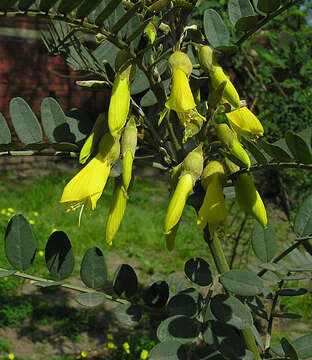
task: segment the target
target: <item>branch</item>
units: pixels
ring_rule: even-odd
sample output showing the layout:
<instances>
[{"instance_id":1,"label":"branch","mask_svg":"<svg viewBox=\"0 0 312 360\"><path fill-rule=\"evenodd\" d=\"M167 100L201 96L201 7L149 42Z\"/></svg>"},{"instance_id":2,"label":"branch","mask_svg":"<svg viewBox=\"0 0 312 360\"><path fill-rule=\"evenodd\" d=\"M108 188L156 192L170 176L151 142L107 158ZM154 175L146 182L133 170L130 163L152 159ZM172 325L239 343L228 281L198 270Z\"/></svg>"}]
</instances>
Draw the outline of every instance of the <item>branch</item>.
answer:
<instances>
[{"instance_id":1,"label":"branch","mask_svg":"<svg viewBox=\"0 0 312 360\"><path fill-rule=\"evenodd\" d=\"M297 0L295 1L291 1L287 4L274 12L266 16L263 20L258 23L256 27L251 30L246 32L235 44L235 45L239 47L243 42L249 38L261 28L274 18L280 14L284 11L295 5L300 3L304 1L302 0Z\"/></svg>"}]
</instances>

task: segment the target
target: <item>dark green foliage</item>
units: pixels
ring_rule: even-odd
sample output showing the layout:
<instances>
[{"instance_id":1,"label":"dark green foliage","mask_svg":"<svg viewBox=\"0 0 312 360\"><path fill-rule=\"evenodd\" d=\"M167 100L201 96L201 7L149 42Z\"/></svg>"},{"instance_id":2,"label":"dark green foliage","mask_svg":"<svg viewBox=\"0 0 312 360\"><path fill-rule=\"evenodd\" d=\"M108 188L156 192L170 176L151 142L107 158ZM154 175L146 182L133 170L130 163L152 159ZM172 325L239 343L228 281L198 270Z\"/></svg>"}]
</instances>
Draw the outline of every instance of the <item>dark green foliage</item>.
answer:
<instances>
[{"instance_id":1,"label":"dark green foliage","mask_svg":"<svg viewBox=\"0 0 312 360\"><path fill-rule=\"evenodd\" d=\"M80 275L82 280L86 286L94 289L103 286L107 279L107 268L103 254L101 250L96 247L88 249L84 256L81 264Z\"/></svg>"},{"instance_id":2,"label":"dark green foliage","mask_svg":"<svg viewBox=\"0 0 312 360\"><path fill-rule=\"evenodd\" d=\"M67 278L72 272L74 267L74 257L72 247L69 239L66 234L62 231L54 231L50 236L47 243L45 250L45 258L48 269L53 277L55 277L60 280Z\"/></svg>"},{"instance_id":3,"label":"dark green foliage","mask_svg":"<svg viewBox=\"0 0 312 360\"><path fill-rule=\"evenodd\" d=\"M23 271L30 267L33 262L36 253L36 249L34 236L30 225L26 218L22 215L15 215L10 220L6 230L5 237L5 250L7 258L11 265L18 270Z\"/></svg>"},{"instance_id":4,"label":"dark green foliage","mask_svg":"<svg viewBox=\"0 0 312 360\"><path fill-rule=\"evenodd\" d=\"M250 271L246 270L230 270L222 275L220 279L221 282L226 289L232 292L237 295L246 296L251 296L259 294L263 291L263 283L261 279L257 275Z\"/></svg>"},{"instance_id":5,"label":"dark green foliage","mask_svg":"<svg viewBox=\"0 0 312 360\"><path fill-rule=\"evenodd\" d=\"M307 197L300 207L295 218L294 229L297 236L300 237L308 236L312 234L312 195L308 196L310 197Z\"/></svg>"},{"instance_id":6,"label":"dark green foliage","mask_svg":"<svg viewBox=\"0 0 312 360\"><path fill-rule=\"evenodd\" d=\"M201 286L208 286L212 281L212 274L209 265L204 259L198 258L194 258L192 259L191 259L186 262L184 271L188 278L195 283Z\"/></svg>"},{"instance_id":7,"label":"dark green foliage","mask_svg":"<svg viewBox=\"0 0 312 360\"><path fill-rule=\"evenodd\" d=\"M256 256L262 261L266 263L270 262L273 258L277 249L277 239L275 233L274 228L269 224L267 229L263 229L263 227L256 221L252 234L252 246Z\"/></svg>"},{"instance_id":8,"label":"dark green foliage","mask_svg":"<svg viewBox=\"0 0 312 360\"><path fill-rule=\"evenodd\" d=\"M118 267L118 268L115 273L113 282L113 286L114 290L118 296L132 297L136 292L138 287L138 282L137 277L135 272L131 266L127 264L123 264Z\"/></svg>"}]
</instances>

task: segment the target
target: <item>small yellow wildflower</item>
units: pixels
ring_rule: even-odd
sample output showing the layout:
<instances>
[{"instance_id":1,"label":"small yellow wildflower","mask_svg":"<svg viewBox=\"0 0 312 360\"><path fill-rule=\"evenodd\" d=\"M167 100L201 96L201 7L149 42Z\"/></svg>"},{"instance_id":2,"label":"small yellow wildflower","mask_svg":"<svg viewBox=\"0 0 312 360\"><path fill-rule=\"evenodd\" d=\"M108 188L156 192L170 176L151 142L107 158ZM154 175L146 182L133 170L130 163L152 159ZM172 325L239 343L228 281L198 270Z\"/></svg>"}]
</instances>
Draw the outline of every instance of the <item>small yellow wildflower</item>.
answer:
<instances>
[{"instance_id":1,"label":"small yellow wildflower","mask_svg":"<svg viewBox=\"0 0 312 360\"><path fill-rule=\"evenodd\" d=\"M8 281L9 278L7 277L3 277L4 282L5 281Z\"/></svg>"},{"instance_id":2,"label":"small yellow wildflower","mask_svg":"<svg viewBox=\"0 0 312 360\"><path fill-rule=\"evenodd\" d=\"M140 360L146 360L148 356L148 351L144 349L141 351L140 358Z\"/></svg>"},{"instance_id":3,"label":"small yellow wildflower","mask_svg":"<svg viewBox=\"0 0 312 360\"><path fill-rule=\"evenodd\" d=\"M108 333L106 336L108 340L113 340L113 338L114 338L112 334Z\"/></svg>"},{"instance_id":4,"label":"small yellow wildflower","mask_svg":"<svg viewBox=\"0 0 312 360\"><path fill-rule=\"evenodd\" d=\"M15 358L14 354L12 353L11 353L8 355L8 359L10 360L14 360Z\"/></svg>"},{"instance_id":5,"label":"small yellow wildflower","mask_svg":"<svg viewBox=\"0 0 312 360\"><path fill-rule=\"evenodd\" d=\"M7 208L8 212L12 212L12 214L15 210L12 208L8 208L8 210Z\"/></svg>"},{"instance_id":6,"label":"small yellow wildflower","mask_svg":"<svg viewBox=\"0 0 312 360\"><path fill-rule=\"evenodd\" d=\"M39 250L38 253L39 256L43 257L44 255L44 251L43 250Z\"/></svg>"},{"instance_id":7,"label":"small yellow wildflower","mask_svg":"<svg viewBox=\"0 0 312 360\"><path fill-rule=\"evenodd\" d=\"M35 221L31 219L29 220L29 224L33 225L34 223L35 225Z\"/></svg>"},{"instance_id":8,"label":"small yellow wildflower","mask_svg":"<svg viewBox=\"0 0 312 360\"><path fill-rule=\"evenodd\" d=\"M6 215L6 209L2 209L1 212L2 215Z\"/></svg>"},{"instance_id":9,"label":"small yellow wildflower","mask_svg":"<svg viewBox=\"0 0 312 360\"><path fill-rule=\"evenodd\" d=\"M111 349L116 349L117 348L115 344L112 342L108 342L107 345L108 348Z\"/></svg>"},{"instance_id":10,"label":"small yellow wildflower","mask_svg":"<svg viewBox=\"0 0 312 360\"><path fill-rule=\"evenodd\" d=\"M37 211L34 211L33 214L36 218L39 214Z\"/></svg>"},{"instance_id":11,"label":"small yellow wildflower","mask_svg":"<svg viewBox=\"0 0 312 360\"><path fill-rule=\"evenodd\" d=\"M124 350L127 354L130 354L130 346L128 342L124 342L126 343L122 343L124 344L122 345Z\"/></svg>"},{"instance_id":12,"label":"small yellow wildflower","mask_svg":"<svg viewBox=\"0 0 312 360\"><path fill-rule=\"evenodd\" d=\"M82 352L81 350L81 356L82 358L86 358L88 354L87 351L83 350Z\"/></svg>"}]
</instances>

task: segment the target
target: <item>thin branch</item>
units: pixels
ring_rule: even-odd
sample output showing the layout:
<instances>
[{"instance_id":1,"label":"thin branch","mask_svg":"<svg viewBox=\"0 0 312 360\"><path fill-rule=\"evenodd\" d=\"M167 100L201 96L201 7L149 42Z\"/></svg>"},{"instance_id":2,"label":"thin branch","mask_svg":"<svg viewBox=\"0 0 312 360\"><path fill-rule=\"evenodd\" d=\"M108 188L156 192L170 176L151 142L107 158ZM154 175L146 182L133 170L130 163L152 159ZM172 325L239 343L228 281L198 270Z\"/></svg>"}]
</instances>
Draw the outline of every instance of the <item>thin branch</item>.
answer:
<instances>
[{"instance_id":1,"label":"thin branch","mask_svg":"<svg viewBox=\"0 0 312 360\"><path fill-rule=\"evenodd\" d=\"M251 30L246 32L236 43L235 45L239 47L244 41L248 39L255 33L270 21L277 16L286 10L299 3L303 2L303 0L298 0L294 1L291 1L287 4L274 12L266 16L263 20L258 23L256 27Z\"/></svg>"},{"instance_id":2,"label":"thin branch","mask_svg":"<svg viewBox=\"0 0 312 360\"><path fill-rule=\"evenodd\" d=\"M61 156L68 158L76 158L78 157L78 153L74 152L64 151L46 152L38 151L26 151L22 150L20 151L8 151L0 152L0 157L5 156L58 156L62 157Z\"/></svg>"},{"instance_id":3,"label":"thin branch","mask_svg":"<svg viewBox=\"0 0 312 360\"><path fill-rule=\"evenodd\" d=\"M234 242L234 246L233 251L231 256L230 265L229 264L230 269L232 269L235 257L236 257L236 253L239 242L240 237L243 230L245 226L247 219L247 215L246 212L243 220L241 224L237 235Z\"/></svg>"}]
</instances>

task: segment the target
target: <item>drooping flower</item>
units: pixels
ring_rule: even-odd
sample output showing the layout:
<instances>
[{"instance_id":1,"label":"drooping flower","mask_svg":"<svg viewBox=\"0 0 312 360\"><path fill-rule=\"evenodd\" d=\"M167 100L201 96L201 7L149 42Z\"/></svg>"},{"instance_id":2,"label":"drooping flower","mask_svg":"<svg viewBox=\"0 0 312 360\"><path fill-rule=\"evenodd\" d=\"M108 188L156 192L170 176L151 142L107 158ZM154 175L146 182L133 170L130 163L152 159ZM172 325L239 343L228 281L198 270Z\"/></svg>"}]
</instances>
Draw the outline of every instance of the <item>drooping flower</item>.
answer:
<instances>
[{"instance_id":1,"label":"drooping flower","mask_svg":"<svg viewBox=\"0 0 312 360\"><path fill-rule=\"evenodd\" d=\"M175 51L170 57L168 61L168 65L172 75L171 92L169 97L165 104L165 108L160 116L159 125L169 110L177 111L176 112L181 122L187 130L189 124L193 122L198 124L198 118L202 122L206 118L199 114L196 108L196 104L190 87L188 78L192 71L192 63L186 54L180 51ZM195 130L190 130L188 136L192 136L194 131Z\"/></svg>"},{"instance_id":2,"label":"drooping flower","mask_svg":"<svg viewBox=\"0 0 312 360\"><path fill-rule=\"evenodd\" d=\"M204 170L201 179L201 183L206 192L202 205L198 213L197 225L200 229L204 229L207 223L209 227L209 231L212 237L219 226L225 226L227 229L227 213L225 205L223 190L223 185L225 181L225 172L223 166L220 162L216 161L212 161L207 164Z\"/></svg>"},{"instance_id":3,"label":"drooping flower","mask_svg":"<svg viewBox=\"0 0 312 360\"><path fill-rule=\"evenodd\" d=\"M106 225L106 242L108 245L112 245L112 241L120 226L123 217L125 212L127 200L127 195L123 185L122 176L115 178L115 185L112 200Z\"/></svg>"},{"instance_id":4,"label":"drooping flower","mask_svg":"<svg viewBox=\"0 0 312 360\"><path fill-rule=\"evenodd\" d=\"M217 124L216 126L216 130L217 136L221 143L224 148L228 151L229 155L234 156L235 159L239 160L241 164L249 169L251 164L250 159L247 153L242 146L233 132L228 126L228 125L223 123L221 124Z\"/></svg>"},{"instance_id":5,"label":"drooping flower","mask_svg":"<svg viewBox=\"0 0 312 360\"><path fill-rule=\"evenodd\" d=\"M181 165L181 172L179 177L174 191L170 199L164 222L164 234L170 234L178 223L180 219L188 197L195 183L199 178L202 172L203 168L203 162L202 145L200 145L187 155ZM179 168L177 174L179 174Z\"/></svg>"},{"instance_id":6,"label":"drooping flower","mask_svg":"<svg viewBox=\"0 0 312 360\"><path fill-rule=\"evenodd\" d=\"M223 91L223 99L234 107L239 109L240 105L240 99L238 94L234 86L228 77L224 72L222 68L218 63L213 53L212 48L206 45L198 45L197 47L198 55L198 59L200 64L202 68L209 76L211 85L214 90L222 83L225 81L227 82Z\"/></svg>"},{"instance_id":7,"label":"drooping flower","mask_svg":"<svg viewBox=\"0 0 312 360\"><path fill-rule=\"evenodd\" d=\"M133 77L135 72L135 68L133 64L129 62L129 55L126 50L122 50L117 54L115 63L116 75L114 81L108 112L108 120L109 130L112 136L116 138L125 125L129 111L130 105L130 83Z\"/></svg>"},{"instance_id":8,"label":"drooping flower","mask_svg":"<svg viewBox=\"0 0 312 360\"><path fill-rule=\"evenodd\" d=\"M248 135L254 137L263 136L263 131L264 133L263 127L261 123L255 115L246 107L242 107L238 109L228 113L226 113L226 116L232 129L237 135L239 137L243 135Z\"/></svg>"},{"instance_id":9,"label":"drooping flower","mask_svg":"<svg viewBox=\"0 0 312 360\"><path fill-rule=\"evenodd\" d=\"M123 134L121 143L121 147L123 166L123 170L122 175L124 188L127 192L131 181L132 175L132 168L137 142L137 130L135 121L135 117L131 117L126 126Z\"/></svg>"},{"instance_id":10,"label":"drooping flower","mask_svg":"<svg viewBox=\"0 0 312 360\"><path fill-rule=\"evenodd\" d=\"M239 175L234 182L236 197L237 202L241 208L243 210L252 216L265 228L267 227L267 216L265 208L261 198L251 178L248 174L244 173Z\"/></svg>"},{"instance_id":11,"label":"drooping flower","mask_svg":"<svg viewBox=\"0 0 312 360\"><path fill-rule=\"evenodd\" d=\"M90 212L96 208L96 204L102 193L106 184L110 171L111 167L117 160L119 158L120 150L119 138L115 139L107 132L102 138L99 144L99 150L97 155L65 186L60 202L65 202L70 204L72 209L82 205Z\"/></svg>"}]
</instances>

